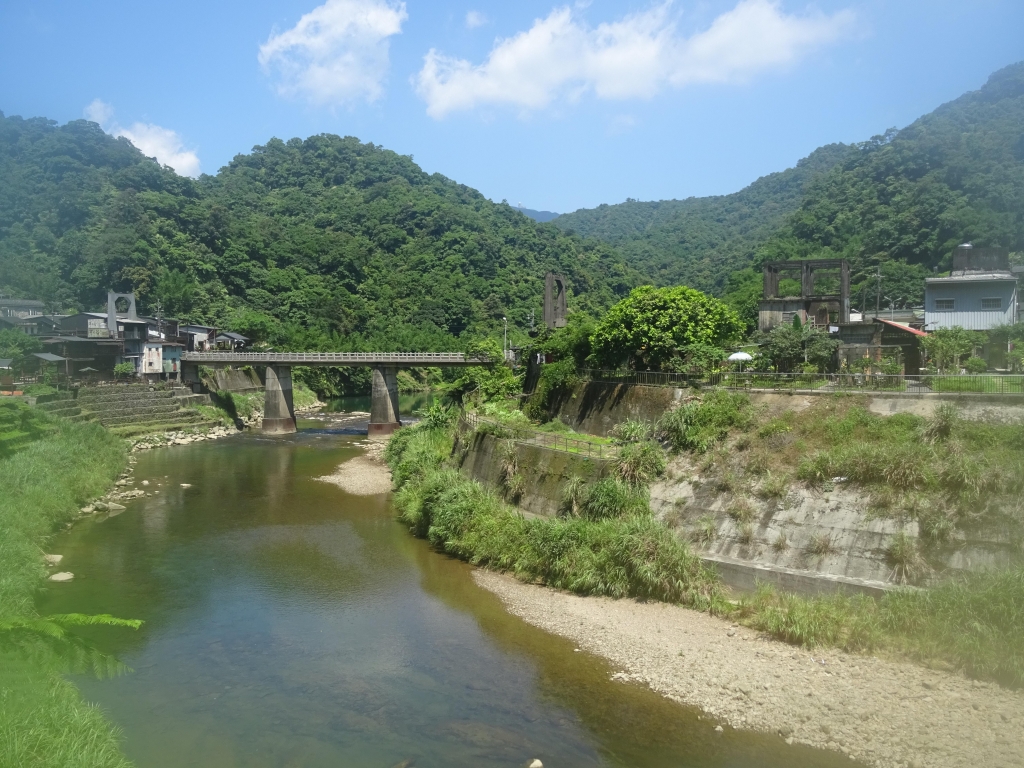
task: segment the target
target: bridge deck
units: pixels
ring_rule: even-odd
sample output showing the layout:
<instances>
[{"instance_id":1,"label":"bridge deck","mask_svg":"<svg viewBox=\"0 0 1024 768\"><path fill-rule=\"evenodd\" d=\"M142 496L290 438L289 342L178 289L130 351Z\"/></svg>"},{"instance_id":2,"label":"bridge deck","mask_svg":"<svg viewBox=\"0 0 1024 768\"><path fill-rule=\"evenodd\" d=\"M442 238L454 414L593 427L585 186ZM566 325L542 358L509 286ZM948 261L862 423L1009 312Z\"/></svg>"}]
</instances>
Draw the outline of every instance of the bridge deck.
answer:
<instances>
[{"instance_id":1,"label":"bridge deck","mask_svg":"<svg viewBox=\"0 0 1024 768\"><path fill-rule=\"evenodd\" d=\"M269 353L235 352L184 352L181 358L183 362L210 365L288 365L345 367L364 366L428 367L435 366L486 366L494 364L489 358L468 357L463 353L417 353L409 352L387 353L333 352L273 352Z\"/></svg>"}]
</instances>

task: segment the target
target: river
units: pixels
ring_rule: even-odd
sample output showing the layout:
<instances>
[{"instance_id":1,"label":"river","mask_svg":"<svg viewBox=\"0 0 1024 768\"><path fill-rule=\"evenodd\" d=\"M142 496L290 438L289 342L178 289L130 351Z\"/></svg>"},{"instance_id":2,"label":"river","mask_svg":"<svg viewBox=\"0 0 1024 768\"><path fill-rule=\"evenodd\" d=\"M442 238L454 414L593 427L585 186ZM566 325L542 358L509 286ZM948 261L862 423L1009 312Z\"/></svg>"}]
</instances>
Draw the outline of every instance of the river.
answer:
<instances>
[{"instance_id":1,"label":"river","mask_svg":"<svg viewBox=\"0 0 1024 768\"><path fill-rule=\"evenodd\" d=\"M294 436L267 438L254 434L140 453L134 476L152 495L128 502L126 512L104 520L89 519L57 537L50 550L65 555L62 567L75 573L74 582L52 586L40 601L43 612L95 612L145 620L142 630L94 629L92 637L135 670L109 680L74 677L87 699L99 703L125 733L125 752L141 767L397 766L520 766L537 757L547 766L731 767L851 765L841 756L784 744L779 737L733 732L715 733L713 722L642 687L612 681L609 664L506 613L497 597L473 584L468 565L437 554L394 520L388 496L356 497L318 479L360 452L363 437L326 430L313 421Z\"/></svg>"}]
</instances>

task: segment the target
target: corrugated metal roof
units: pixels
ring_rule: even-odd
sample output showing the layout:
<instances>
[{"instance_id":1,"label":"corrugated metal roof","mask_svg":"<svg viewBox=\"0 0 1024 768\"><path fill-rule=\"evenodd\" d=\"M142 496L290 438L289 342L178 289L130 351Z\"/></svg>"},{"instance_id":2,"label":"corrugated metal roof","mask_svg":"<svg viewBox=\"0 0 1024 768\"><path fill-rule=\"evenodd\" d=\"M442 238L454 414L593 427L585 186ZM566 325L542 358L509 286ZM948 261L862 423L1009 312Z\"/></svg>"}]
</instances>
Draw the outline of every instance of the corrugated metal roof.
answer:
<instances>
[{"instance_id":1,"label":"corrugated metal roof","mask_svg":"<svg viewBox=\"0 0 1024 768\"><path fill-rule=\"evenodd\" d=\"M999 273L975 273L943 277L926 278L926 284L958 283L963 282L987 282L1010 281L1017 281L1017 277L1009 273L1001 272Z\"/></svg>"},{"instance_id":2,"label":"corrugated metal roof","mask_svg":"<svg viewBox=\"0 0 1024 768\"><path fill-rule=\"evenodd\" d=\"M889 320L887 320L880 318L876 318L876 320L886 325L915 335L924 337L928 335L927 333L921 330L913 328L908 325Z\"/></svg>"}]
</instances>

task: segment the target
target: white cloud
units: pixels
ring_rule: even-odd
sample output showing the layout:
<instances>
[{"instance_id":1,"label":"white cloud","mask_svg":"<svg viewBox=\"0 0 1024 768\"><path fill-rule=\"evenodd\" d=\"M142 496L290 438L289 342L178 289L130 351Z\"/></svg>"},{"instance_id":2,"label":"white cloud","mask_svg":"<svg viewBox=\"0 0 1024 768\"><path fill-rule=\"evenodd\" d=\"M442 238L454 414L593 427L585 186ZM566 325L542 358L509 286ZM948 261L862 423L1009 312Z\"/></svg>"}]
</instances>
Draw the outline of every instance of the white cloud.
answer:
<instances>
[{"instance_id":1,"label":"white cloud","mask_svg":"<svg viewBox=\"0 0 1024 768\"><path fill-rule=\"evenodd\" d=\"M734 9L718 16L708 29L687 37L678 34L670 2L592 28L580 17L578 8L557 7L546 18L536 20L529 30L496 42L486 61L478 65L430 49L414 82L419 95L426 101L428 114L436 118L482 105L512 106L524 111L540 109L559 99L574 101L589 91L603 99L650 98L663 89L697 83L741 82L763 71L793 63L809 51L839 38L850 29L854 14L846 9L830 15L814 12L801 16L784 14L776 0L741 0Z\"/></svg>"},{"instance_id":2,"label":"white cloud","mask_svg":"<svg viewBox=\"0 0 1024 768\"><path fill-rule=\"evenodd\" d=\"M337 105L360 99L371 101L381 97L388 68L389 37L400 33L402 24L408 18L404 2L393 3L388 0L329 0L302 17L294 27L284 32L272 34L260 48L258 59L265 72L275 78L275 87L280 95L301 97L317 105Z\"/></svg>"},{"instance_id":3,"label":"white cloud","mask_svg":"<svg viewBox=\"0 0 1024 768\"><path fill-rule=\"evenodd\" d=\"M488 18L481 12L475 10L471 10L467 12L465 19L465 24L468 29L474 29L483 26L489 22Z\"/></svg>"},{"instance_id":4,"label":"white cloud","mask_svg":"<svg viewBox=\"0 0 1024 768\"><path fill-rule=\"evenodd\" d=\"M97 98L85 108L84 115L87 119L97 123L108 133L117 137L125 137L147 157L154 157L163 165L171 166L181 176L197 177L200 173L200 161L195 151L185 149L183 139L176 131L153 124L137 122L126 128L119 125L114 119L114 111L112 106Z\"/></svg>"}]
</instances>

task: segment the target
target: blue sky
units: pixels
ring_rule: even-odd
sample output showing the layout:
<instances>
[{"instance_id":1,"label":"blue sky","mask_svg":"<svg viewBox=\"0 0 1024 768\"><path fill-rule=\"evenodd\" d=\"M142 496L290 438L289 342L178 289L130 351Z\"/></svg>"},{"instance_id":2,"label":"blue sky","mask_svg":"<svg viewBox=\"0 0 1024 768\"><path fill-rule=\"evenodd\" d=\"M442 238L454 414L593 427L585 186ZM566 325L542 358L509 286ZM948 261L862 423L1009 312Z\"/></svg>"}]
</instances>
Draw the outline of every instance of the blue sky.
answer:
<instances>
[{"instance_id":1,"label":"blue sky","mask_svg":"<svg viewBox=\"0 0 1024 768\"><path fill-rule=\"evenodd\" d=\"M184 173L215 172L235 155L276 136L284 139L324 132L352 135L414 157L423 168L477 188L493 200L561 212L634 198L650 200L734 192L765 173L785 169L823 143L861 141L892 126L901 126L968 90L979 88L991 72L1024 58L1024 4L1018 0L822 0L812 4L787 0L716 0L639 3L597 0L587 3L384 0L179 1L161 4L99 0L76 2L6 0L0 7L0 108L6 115L43 116L62 122L87 115Z\"/></svg>"}]
</instances>

